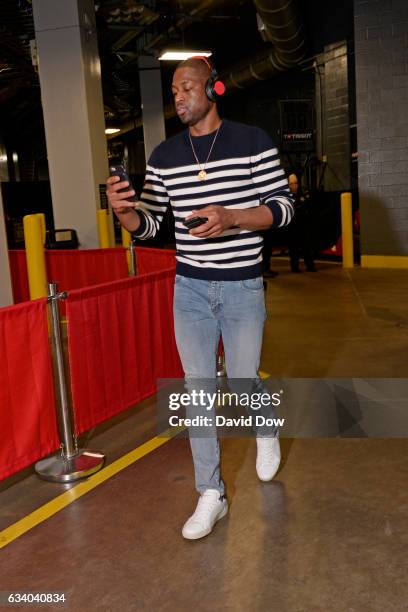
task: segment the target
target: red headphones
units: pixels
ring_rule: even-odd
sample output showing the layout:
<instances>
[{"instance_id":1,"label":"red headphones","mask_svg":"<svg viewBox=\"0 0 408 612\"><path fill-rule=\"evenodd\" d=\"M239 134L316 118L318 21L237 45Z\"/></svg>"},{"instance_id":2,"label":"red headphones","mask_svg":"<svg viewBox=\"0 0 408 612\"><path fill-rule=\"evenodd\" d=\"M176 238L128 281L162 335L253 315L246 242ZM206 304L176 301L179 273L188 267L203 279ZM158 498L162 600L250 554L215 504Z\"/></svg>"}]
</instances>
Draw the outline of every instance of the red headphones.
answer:
<instances>
[{"instance_id":1,"label":"red headphones","mask_svg":"<svg viewBox=\"0 0 408 612\"><path fill-rule=\"evenodd\" d=\"M210 76L205 85L205 92L209 100L216 103L218 97L225 94L226 88L223 82L219 80L217 71L213 65L208 61L206 57L202 56L192 56L191 60L192 59L199 59L205 62L211 72Z\"/></svg>"}]
</instances>

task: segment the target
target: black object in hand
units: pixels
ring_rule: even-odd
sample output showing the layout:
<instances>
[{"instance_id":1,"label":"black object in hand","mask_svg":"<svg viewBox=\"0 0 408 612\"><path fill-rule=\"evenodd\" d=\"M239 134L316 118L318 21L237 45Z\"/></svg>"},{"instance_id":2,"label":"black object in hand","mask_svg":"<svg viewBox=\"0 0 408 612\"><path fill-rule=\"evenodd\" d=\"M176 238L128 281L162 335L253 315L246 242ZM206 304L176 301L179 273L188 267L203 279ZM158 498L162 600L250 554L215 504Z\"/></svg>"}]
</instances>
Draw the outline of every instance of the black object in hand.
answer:
<instances>
[{"instance_id":1,"label":"black object in hand","mask_svg":"<svg viewBox=\"0 0 408 612\"><path fill-rule=\"evenodd\" d=\"M197 216L188 220L184 220L183 223L188 229L192 229L200 226L208 221L208 217L201 217Z\"/></svg>"},{"instance_id":2,"label":"black object in hand","mask_svg":"<svg viewBox=\"0 0 408 612\"><path fill-rule=\"evenodd\" d=\"M123 164L119 164L117 165L113 165L109 167L110 172L110 176L118 176L120 179L120 181L125 181L129 183L129 187L121 188L123 189L118 190L118 193L122 193L134 189L132 185L129 177ZM135 195L127 198L128 201L135 202L137 201L137 197L135 192Z\"/></svg>"}]
</instances>

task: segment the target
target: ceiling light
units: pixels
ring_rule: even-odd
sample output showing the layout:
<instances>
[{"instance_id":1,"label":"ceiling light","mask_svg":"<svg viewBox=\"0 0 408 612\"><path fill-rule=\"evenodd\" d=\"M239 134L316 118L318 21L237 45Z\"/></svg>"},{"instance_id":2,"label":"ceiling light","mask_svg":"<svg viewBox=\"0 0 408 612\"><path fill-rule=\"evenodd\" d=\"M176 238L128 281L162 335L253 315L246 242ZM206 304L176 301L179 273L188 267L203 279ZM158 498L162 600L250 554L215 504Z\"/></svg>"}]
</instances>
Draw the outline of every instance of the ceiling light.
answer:
<instances>
[{"instance_id":1,"label":"ceiling light","mask_svg":"<svg viewBox=\"0 0 408 612\"><path fill-rule=\"evenodd\" d=\"M201 56L208 57L212 55L212 51L166 51L157 59L167 61L180 61L185 60L191 57L197 56Z\"/></svg>"},{"instance_id":2,"label":"ceiling light","mask_svg":"<svg viewBox=\"0 0 408 612\"><path fill-rule=\"evenodd\" d=\"M120 128L106 128L105 130L105 134L114 134L120 132Z\"/></svg>"}]
</instances>

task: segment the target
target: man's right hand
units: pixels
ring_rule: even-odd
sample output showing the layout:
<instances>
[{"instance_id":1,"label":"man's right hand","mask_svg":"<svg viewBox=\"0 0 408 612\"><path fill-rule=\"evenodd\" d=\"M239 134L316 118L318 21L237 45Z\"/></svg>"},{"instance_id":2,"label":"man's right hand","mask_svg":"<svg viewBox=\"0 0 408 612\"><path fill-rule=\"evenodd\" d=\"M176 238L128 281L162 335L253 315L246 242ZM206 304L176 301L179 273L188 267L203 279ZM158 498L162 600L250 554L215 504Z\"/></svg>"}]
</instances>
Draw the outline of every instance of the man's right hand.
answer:
<instances>
[{"instance_id":1,"label":"man's right hand","mask_svg":"<svg viewBox=\"0 0 408 612\"><path fill-rule=\"evenodd\" d=\"M120 181L119 176L110 176L106 182L107 188L106 193L110 204L112 208L119 216L134 211L136 202L127 200L127 198L135 195L135 191L132 189L119 193L118 190L129 187L129 183L126 181Z\"/></svg>"}]
</instances>

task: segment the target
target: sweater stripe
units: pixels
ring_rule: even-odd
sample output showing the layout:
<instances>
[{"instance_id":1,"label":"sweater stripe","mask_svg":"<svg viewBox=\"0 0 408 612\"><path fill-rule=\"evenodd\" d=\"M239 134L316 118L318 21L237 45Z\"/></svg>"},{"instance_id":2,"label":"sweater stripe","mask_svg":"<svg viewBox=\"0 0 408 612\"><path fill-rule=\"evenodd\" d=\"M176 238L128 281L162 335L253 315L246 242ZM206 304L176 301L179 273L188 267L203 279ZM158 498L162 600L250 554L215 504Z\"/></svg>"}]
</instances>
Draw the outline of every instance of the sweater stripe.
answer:
<instances>
[{"instance_id":1,"label":"sweater stripe","mask_svg":"<svg viewBox=\"0 0 408 612\"><path fill-rule=\"evenodd\" d=\"M175 218L176 256L184 274L211 279L211 270L217 270L216 278L234 279L252 277L259 274L263 239L261 232L232 228L216 238L202 239L191 235L181 222L193 212L213 204L234 209L249 209L263 204L269 207L274 217L274 226L281 227L289 223L293 215L292 199L285 174L281 167L277 149L264 131L224 120L212 153L213 159L205 164L206 180L202 181L197 176L199 169L193 158L186 131L159 145L153 153L147 165L145 182L137 210L143 219L139 230L133 233L138 238L149 238L155 235L170 203ZM192 139L199 160L205 160L213 138L209 135Z\"/></svg>"}]
</instances>

